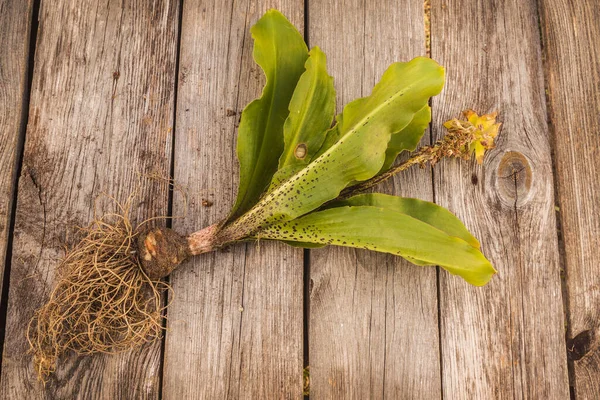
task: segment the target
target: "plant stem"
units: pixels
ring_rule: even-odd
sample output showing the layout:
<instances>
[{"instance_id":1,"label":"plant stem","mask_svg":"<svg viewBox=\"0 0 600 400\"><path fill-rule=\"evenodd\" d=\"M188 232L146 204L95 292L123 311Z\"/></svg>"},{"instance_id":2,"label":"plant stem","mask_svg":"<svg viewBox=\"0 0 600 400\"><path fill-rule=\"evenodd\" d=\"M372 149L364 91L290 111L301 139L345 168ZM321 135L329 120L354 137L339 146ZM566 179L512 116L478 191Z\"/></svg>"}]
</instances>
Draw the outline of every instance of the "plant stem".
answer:
<instances>
[{"instance_id":1,"label":"plant stem","mask_svg":"<svg viewBox=\"0 0 600 400\"><path fill-rule=\"evenodd\" d=\"M404 162L392 168L387 171L368 180L347 188L342 191L338 199L342 200L364 192L373 187L393 176L408 169L414 165L418 164L422 166L428 161L427 155L419 152Z\"/></svg>"},{"instance_id":2,"label":"plant stem","mask_svg":"<svg viewBox=\"0 0 600 400\"><path fill-rule=\"evenodd\" d=\"M218 224L213 224L189 235L186 239L189 247L189 251L191 255L197 255L212 251L213 251L216 245L216 234L219 228Z\"/></svg>"},{"instance_id":3,"label":"plant stem","mask_svg":"<svg viewBox=\"0 0 600 400\"><path fill-rule=\"evenodd\" d=\"M375 177L343 190L338 198L343 200L357 194L364 192L385 180L417 164L423 167L428 163L432 166L444 158L455 158L470 159L472 152L476 153L478 162L482 162L484 152L494 147L494 139L497 135L500 124L495 123L496 113L480 116L467 109L464 113L468 120L460 121L456 119L445 122L444 127L449 131L443 138L432 145L422 147L418 150L406 161Z\"/></svg>"}]
</instances>

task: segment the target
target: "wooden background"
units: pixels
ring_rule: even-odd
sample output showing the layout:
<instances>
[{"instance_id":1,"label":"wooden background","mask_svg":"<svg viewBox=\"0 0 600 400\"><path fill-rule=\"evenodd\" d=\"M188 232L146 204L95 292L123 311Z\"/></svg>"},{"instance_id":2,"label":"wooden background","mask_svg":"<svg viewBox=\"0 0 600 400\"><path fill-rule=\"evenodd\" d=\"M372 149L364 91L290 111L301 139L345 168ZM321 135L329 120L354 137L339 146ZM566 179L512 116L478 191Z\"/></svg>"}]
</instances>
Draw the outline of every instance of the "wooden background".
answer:
<instances>
[{"instance_id":1,"label":"wooden background","mask_svg":"<svg viewBox=\"0 0 600 400\"><path fill-rule=\"evenodd\" d=\"M600 3L592 0L432 0L430 9L420 0L166 0L162 1L104 0L0 0L0 276L3 280L0 313L2 352L0 399L135 399L302 398L304 367L310 366L310 396L317 399L514 399L599 399L600 391L600 214L595 209L600 200L600 40ZM26 323L52 287L56 263L73 225L85 225L92 216L94 199L104 191L122 200L136 187L141 192L134 216L174 215L173 228L185 233L223 219L234 200L238 176L234 149L238 112L260 93L264 78L252 61L249 28L270 7L278 8L304 33L307 43L327 52L329 69L336 80L338 107L357 97L367 95L388 64L426 54L425 19L430 21L430 55L447 68L447 88L432 101L433 121L424 143L442 136L441 123L468 107L482 113L499 110L503 128L496 147L481 164L446 160L433 170L414 170L385 184L383 191L435 201L456 213L482 242L483 250L499 272L485 288L475 288L441 270L412 266L395 257L360 250L333 248L306 251L272 243L240 245L194 259L169 278L176 293L168 310L168 330L163 341L115 356L67 357L45 388L35 380L24 336ZM147 181L139 186L139 173L171 174L186 189L187 195ZM204 199L215 203L211 208L201 206Z\"/></svg>"}]
</instances>

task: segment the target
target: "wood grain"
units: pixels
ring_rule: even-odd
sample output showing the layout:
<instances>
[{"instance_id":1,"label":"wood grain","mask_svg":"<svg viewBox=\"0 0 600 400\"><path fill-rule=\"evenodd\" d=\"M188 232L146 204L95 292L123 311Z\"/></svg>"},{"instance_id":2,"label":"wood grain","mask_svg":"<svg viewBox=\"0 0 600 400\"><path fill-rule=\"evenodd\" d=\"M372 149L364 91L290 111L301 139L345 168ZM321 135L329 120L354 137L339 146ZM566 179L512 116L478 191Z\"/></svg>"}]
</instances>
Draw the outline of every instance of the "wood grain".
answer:
<instances>
[{"instance_id":1,"label":"wood grain","mask_svg":"<svg viewBox=\"0 0 600 400\"><path fill-rule=\"evenodd\" d=\"M545 0L540 2L542 15L542 30L544 38L551 119L553 125L558 193L558 200L565 253L569 330L568 351L574 365L576 399L600 399L600 276L598 265L600 250L598 243L600 235L600 216L596 208L600 202L600 193L597 189L600 166L600 36L600 4L596 2L575 2L556 0Z\"/></svg>"},{"instance_id":2,"label":"wood grain","mask_svg":"<svg viewBox=\"0 0 600 400\"><path fill-rule=\"evenodd\" d=\"M503 127L497 146L486 158L483 166L457 161L446 161L435 167L434 176L437 203L455 212L482 242L482 249L499 272L485 288L470 287L462 279L440 272L440 308L443 384L444 399L490 398L569 399L559 264L554 208L550 136L547 124L536 2L491 0L469 3L457 1L433 3L431 21L432 56L448 69L446 90L433 101L435 136L440 137L444 133L438 128L447 119L457 116L462 109L471 108L483 113L498 110Z\"/></svg>"},{"instance_id":3,"label":"wood grain","mask_svg":"<svg viewBox=\"0 0 600 400\"><path fill-rule=\"evenodd\" d=\"M78 2L60 1L43 3L40 13L32 91L22 173L19 184L5 344L2 370L1 399L66 398L157 398L160 364L160 342L119 355L84 357L69 356L62 360L58 370L45 388L36 380L25 338L26 326L35 309L46 299L52 286L57 259L62 255L62 244L69 241L68 234L74 225L86 225L93 216L94 201L103 191L123 201L138 186L139 174L155 172L167 177L170 168L175 70L178 2L172 1L159 5L143 2L89 1ZM168 194L166 186L142 180L133 214L137 220L167 213ZM110 212L115 204L101 201Z\"/></svg>"},{"instance_id":4,"label":"wood grain","mask_svg":"<svg viewBox=\"0 0 600 400\"><path fill-rule=\"evenodd\" d=\"M13 195L14 194L17 169L17 154L20 136L24 133L23 121L26 114L27 100L26 88L32 9L32 1L24 1L18 2L7 0L0 0L0 65L0 172L0 226L0 282L3 281Z\"/></svg>"},{"instance_id":5,"label":"wood grain","mask_svg":"<svg viewBox=\"0 0 600 400\"><path fill-rule=\"evenodd\" d=\"M225 251L202 255L178 269L171 277L175 297L168 311L168 333L166 339L163 394L166 399L242 398L299 398L302 394L303 345L302 328L303 251L281 244L261 242L259 246L253 243L236 245ZM303 0L262 1L214 1L203 2L184 1L178 93L175 153L175 177L188 191L187 203L181 194L175 193L173 214L186 216L173 222L176 230L183 232L191 232L225 218L235 199L238 175L235 147L236 129L240 113L247 103L260 95L264 80L262 72L252 59L252 42L249 29L268 8L274 7L283 12L296 27L303 28ZM203 199L215 203L210 207L202 207Z\"/></svg>"},{"instance_id":6,"label":"wood grain","mask_svg":"<svg viewBox=\"0 0 600 400\"><path fill-rule=\"evenodd\" d=\"M413 266L397 257L360 250L332 248L311 250L309 352L311 381L310 394L315 398L341 398L354 399L377 398L439 398L441 394L437 308L436 269ZM425 52L424 9L421 0L392 1L371 1L331 2L309 1L309 42L311 46L320 46L328 56L328 68L335 81L337 93L338 111L349 101L369 94L385 69L393 62L406 61ZM380 191L429 200L433 198L431 175L430 171L418 169L396 178Z\"/></svg>"}]
</instances>

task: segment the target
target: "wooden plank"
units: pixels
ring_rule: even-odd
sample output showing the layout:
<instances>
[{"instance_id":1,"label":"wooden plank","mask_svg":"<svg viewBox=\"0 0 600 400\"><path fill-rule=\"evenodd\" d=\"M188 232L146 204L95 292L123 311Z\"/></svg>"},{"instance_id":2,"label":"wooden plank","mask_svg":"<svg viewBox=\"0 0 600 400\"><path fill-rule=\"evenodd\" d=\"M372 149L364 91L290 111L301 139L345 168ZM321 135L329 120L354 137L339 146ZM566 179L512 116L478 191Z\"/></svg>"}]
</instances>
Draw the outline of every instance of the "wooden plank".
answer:
<instances>
[{"instance_id":1,"label":"wooden plank","mask_svg":"<svg viewBox=\"0 0 600 400\"><path fill-rule=\"evenodd\" d=\"M480 399L521 398L568 399L569 395L564 337L564 325L554 208L550 137L547 124L536 3L513 0L432 3L431 29L432 56L448 69L446 90L433 101L435 136L439 138L444 133L439 128L445 120L459 115L461 109L472 108L481 112L499 111L503 127L497 148L488 155L482 166L455 160L436 166L434 177L437 202L455 212L481 241L483 250L499 272L486 287L476 288L447 273L440 273L440 308L443 386L444 399L476 398Z\"/></svg>"},{"instance_id":2,"label":"wooden plank","mask_svg":"<svg viewBox=\"0 0 600 400\"><path fill-rule=\"evenodd\" d=\"M119 355L65 358L45 388L36 379L25 338L25 330L30 317L46 298L53 283L56 259L61 256L66 234L75 225L87 225L93 214L94 200L102 191L125 200L138 183L138 174L156 172L168 177L173 118L178 2L125 4L112 0L98 1L89 0L80 2L58 1L44 3L41 9L30 108L30 116L19 188L8 308L6 338L2 371L2 398L22 399L49 398L157 398L160 366L160 342ZM168 194L166 187L145 181L139 189L139 202L132 213L138 219L167 213Z\"/></svg>"},{"instance_id":3,"label":"wooden plank","mask_svg":"<svg viewBox=\"0 0 600 400\"><path fill-rule=\"evenodd\" d=\"M399 258L367 251L332 247L311 251L309 350L311 382L311 396L318 398L439 398L441 394L437 308L436 269L413 266ZM334 76L337 91L338 111L349 101L368 94L383 72L392 62L408 60L425 52L424 9L422 0L388 1L356 1L344 3L310 1L309 6L309 41L312 46L318 45L327 53L330 73ZM431 171L417 169L399 177L381 189L389 193L433 200Z\"/></svg>"},{"instance_id":4,"label":"wooden plank","mask_svg":"<svg viewBox=\"0 0 600 400\"><path fill-rule=\"evenodd\" d=\"M259 248L256 244L236 245L227 250L197 257L172 275L175 298L168 310L168 332L166 340L163 395L166 399L211 398L298 398L302 395L303 343L302 332L303 252L285 245L262 242ZM175 179L188 189L188 202L177 192L174 199L174 215L182 215L187 211L186 218L174 220L174 228L182 232L191 232L225 218L235 199L238 171L235 150L236 127L239 116L232 116L233 111L239 113L249 101L260 95L264 80L261 70L252 60L252 41L248 30L267 9L273 7L282 11L296 27L303 28L303 0L253 1L212 1L205 2L185 1L183 13L178 94L175 154ZM202 207L203 198L214 203L211 207Z\"/></svg>"},{"instance_id":5,"label":"wooden plank","mask_svg":"<svg viewBox=\"0 0 600 400\"><path fill-rule=\"evenodd\" d=\"M578 399L600 399L600 276L598 272L600 223L597 207L600 202L600 194L597 189L600 166L600 69L600 4L596 2L572 2L564 0L543 0L541 5L551 117L554 132L555 156L562 233L564 241L569 331L568 349L570 358L574 361L575 393Z\"/></svg>"},{"instance_id":6,"label":"wooden plank","mask_svg":"<svg viewBox=\"0 0 600 400\"><path fill-rule=\"evenodd\" d=\"M6 0L0 0L0 54L4 54L0 59L0 172L0 227L0 282L3 282L11 213L17 167L17 152L19 144L19 136L24 128L22 123L26 110L27 96L26 92L27 71L29 52L29 39L31 26L32 6L32 1L17 2Z\"/></svg>"}]
</instances>

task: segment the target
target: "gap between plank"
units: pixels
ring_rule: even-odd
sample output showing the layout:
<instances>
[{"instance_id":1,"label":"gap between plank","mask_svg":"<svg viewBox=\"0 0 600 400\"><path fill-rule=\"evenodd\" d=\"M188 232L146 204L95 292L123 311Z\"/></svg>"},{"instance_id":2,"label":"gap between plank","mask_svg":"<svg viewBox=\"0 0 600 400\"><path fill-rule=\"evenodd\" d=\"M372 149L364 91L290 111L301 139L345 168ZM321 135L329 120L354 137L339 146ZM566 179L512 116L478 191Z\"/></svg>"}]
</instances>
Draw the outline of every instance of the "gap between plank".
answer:
<instances>
[{"instance_id":1,"label":"gap between plank","mask_svg":"<svg viewBox=\"0 0 600 400\"><path fill-rule=\"evenodd\" d=\"M550 134L551 151L550 152L552 169L554 202L555 208L556 228L559 256L559 268L561 272L561 290L564 320L565 326L565 344L573 337L570 323L570 308L567 283L566 249L562 232L562 224L560 210L560 199L559 194L560 190L555 157L556 135L552 121L553 121L549 84L548 80L549 70L546 53L545 38L547 34L543 27L544 24L541 0L536 0L537 19L541 53L542 57L544 94L546 109L546 119L548 130ZM568 354L568 348L565 348L565 356L567 359L567 364L570 398L576 399L575 386L575 380L574 363Z\"/></svg>"},{"instance_id":2,"label":"gap between plank","mask_svg":"<svg viewBox=\"0 0 600 400\"><path fill-rule=\"evenodd\" d=\"M425 40L426 56L431 58L431 0L424 0L424 18Z\"/></svg>"},{"instance_id":3,"label":"gap between plank","mask_svg":"<svg viewBox=\"0 0 600 400\"><path fill-rule=\"evenodd\" d=\"M310 249L304 249L303 252L303 329L302 333L303 337L303 369L302 374L303 386L304 388L304 379L305 371L308 371L308 375L309 385L310 385L310 357L309 348L310 342L309 338L310 332L309 326L310 310L310 284L311 280L310 255ZM309 49L309 0L304 0L304 39ZM305 400L309 399L310 395L308 394L303 396ZM307 387L309 391L311 386Z\"/></svg>"},{"instance_id":4,"label":"gap between plank","mask_svg":"<svg viewBox=\"0 0 600 400\"><path fill-rule=\"evenodd\" d=\"M439 266L436 266L436 283L437 305L437 310L438 318L437 322L438 328L438 348L439 360L440 382L440 399L444 400L443 371L443 360L442 335L441 308L441 291L440 278L441 270ZM424 0L424 20L425 42L426 56L433 59L431 50L432 46L431 33L431 0ZM432 117L429 124L429 144L432 145L435 141L433 130L433 103L431 98L429 104L431 111ZM432 195L433 203L437 203L437 196L435 182L435 169L431 167L431 175Z\"/></svg>"},{"instance_id":5,"label":"gap between plank","mask_svg":"<svg viewBox=\"0 0 600 400\"><path fill-rule=\"evenodd\" d=\"M3 277L2 288L0 299L0 375L1 373L6 327L11 264L12 258L12 252L17 204L19 179L21 174L25 141L26 132L29 119L29 104L31 92L35 59L35 54L39 21L39 13L41 0L33 0L30 18L31 22L28 38L28 52L27 65L25 69L26 76L22 99L21 110L22 114L19 128L15 158L15 163L14 174L12 178L12 197L10 201L10 210L5 263L5 269Z\"/></svg>"},{"instance_id":6,"label":"gap between plank","mask_svg":"<svg viewBox=\"0 0 600 400\"><path fill-rule=\"evenodd\" d=\"M179 0L178 19L176 45L173 100L172 126L170 163L168 193L167 212L166 227L171 229L173 225L172 219L173 215L174 192L175 178L175 148L176 134L177 106L179 79L180 58L183 14L184 0ZM160 356L158 386L158 399L163 400L164 372L165 356L166 350L167 320L168 309L165 307L162 313L162 322L163 334L160 347ZM163 301L166 306L169 302L169 291L165 291ZM168 276L164 278L166 283L170 286L170 278Z\"/></svg>"}]
</instances>

